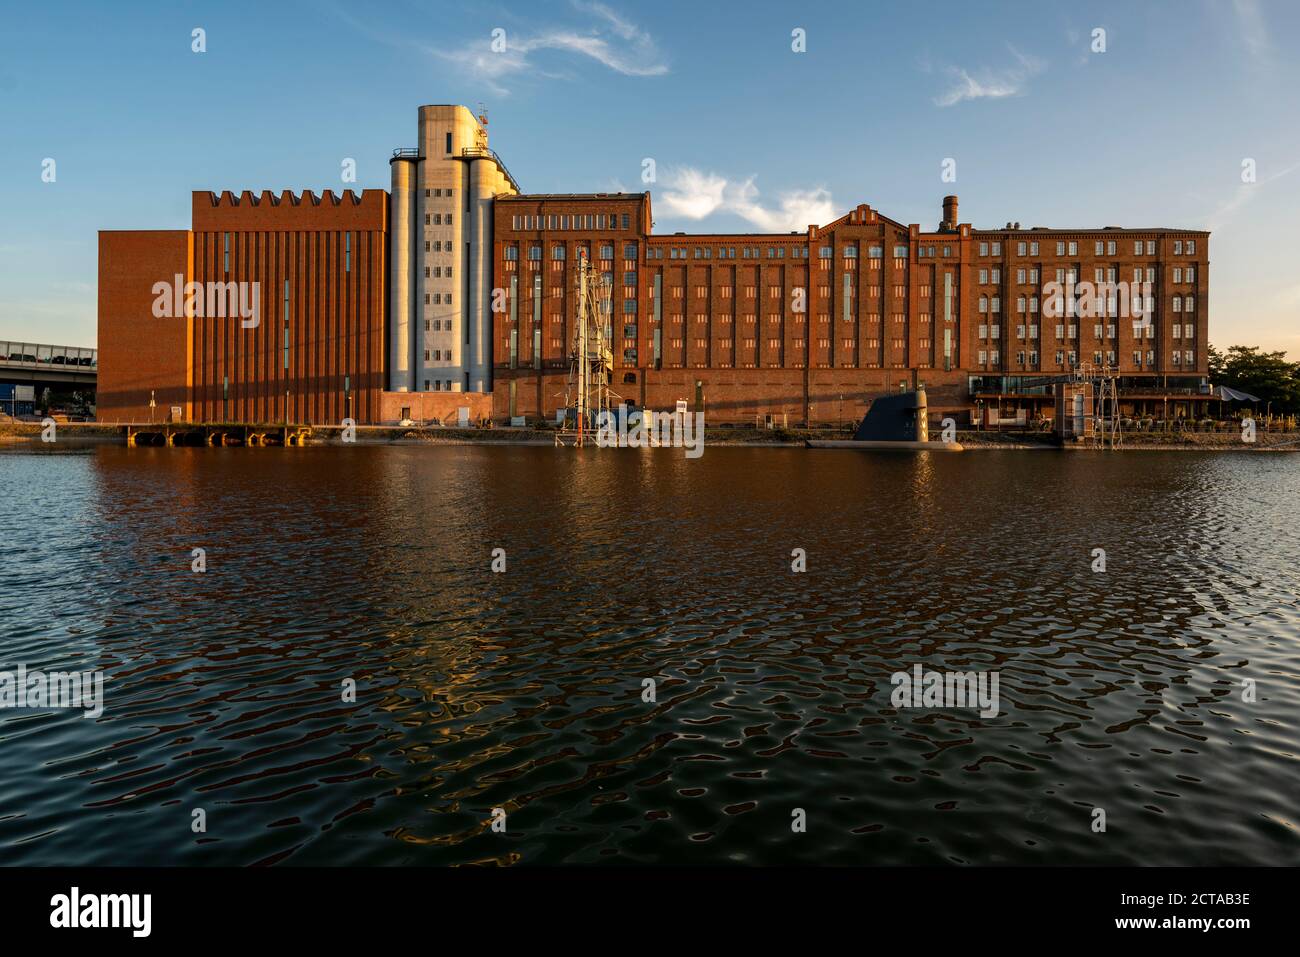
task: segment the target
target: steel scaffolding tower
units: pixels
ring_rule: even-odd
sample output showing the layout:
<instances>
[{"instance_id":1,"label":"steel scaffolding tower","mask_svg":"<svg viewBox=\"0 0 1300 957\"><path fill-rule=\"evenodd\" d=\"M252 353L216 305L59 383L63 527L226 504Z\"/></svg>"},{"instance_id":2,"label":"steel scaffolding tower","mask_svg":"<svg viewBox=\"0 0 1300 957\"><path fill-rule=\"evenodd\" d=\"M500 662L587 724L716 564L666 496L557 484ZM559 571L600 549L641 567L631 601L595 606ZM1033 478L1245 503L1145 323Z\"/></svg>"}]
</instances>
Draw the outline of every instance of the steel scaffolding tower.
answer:
<instances>
[{"instance_id":1,"label":"steel scaffolding tower","mask_svg":"<svg viewBox=\"0 0 1300 957\"><path fill-rule=\"evenodd\" d=\"M1092 398L1093 427L1091 435L1093 446L1100 448L1122 448L1123 438L1119 401L1118 378L1118 369L1108 364L1098 365L1083 362L1078 369L1079 381L1091 384Z\"/></svg>"},{"instance_id":2,"label":"steel scaffolding tower","mask_svg":"<svg viewBox=\"0 0 1300 957\"><path fill-rule=\"evenodd\" d=\"M576 312L573 338L569 358L569 372L565 395L565 415L562 427L556 434L556 445L582 447L595 431L603 415L607 416L612 409L610 384L613 376L613 358L607 321L612 321L610 310L612 289L609 283L601 281L587 256L583 255L579 260L578 267Z\"/></svg>"}]
</instances>

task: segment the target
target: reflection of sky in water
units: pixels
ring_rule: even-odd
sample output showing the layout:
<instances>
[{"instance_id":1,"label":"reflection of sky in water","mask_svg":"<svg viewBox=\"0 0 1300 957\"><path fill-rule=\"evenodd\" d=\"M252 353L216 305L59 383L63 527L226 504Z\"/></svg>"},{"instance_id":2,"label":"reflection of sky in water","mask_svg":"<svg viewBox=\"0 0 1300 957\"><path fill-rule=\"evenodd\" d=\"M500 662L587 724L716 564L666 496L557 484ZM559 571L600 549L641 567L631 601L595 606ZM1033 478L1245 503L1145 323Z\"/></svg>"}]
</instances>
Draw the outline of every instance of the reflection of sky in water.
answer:
<instances>
[{"instance_id":1,"label":"reflection of sky in water","mask_svg":"<svg viewBox=\"0 0 1300 957\"><path fill-rule=\"evenodd\" d=\"M981 452L965 454L875 454L712 448L693 462L677 451L499 448L111 449L81 454L0 454L9 505L0 515L0 667L106 669L106 715L97 722L66 713L0 712L0 842L10 863L368 863L501 861L1131 863L1289 863L1295 860L1299 458L1258 454ZM934 669L1000 670L1001 717L983 721L968 710L893 711L888 676L917 662ZM792 839L789 808L807 808L810 832ZM491 807L510 812L507 836L486 831ZM189 833L191 808L207 809L209 833ZM507 549L508 573L490 574L491 548ZM207 548L207 574L188 571L193 547ZM790 551L807 549L808 573L790 573ZM1107 549L1107 574L1091 573L1092 548ZM1107 834L1089 830L1095 806L1107 809ZM640 701L644 677L657 679L658 702ZM341 681L357 681L358 704L340 701ZM1258 681L1258 703L1241 701L1244 677Z\"/></svg>"}]
</instances>

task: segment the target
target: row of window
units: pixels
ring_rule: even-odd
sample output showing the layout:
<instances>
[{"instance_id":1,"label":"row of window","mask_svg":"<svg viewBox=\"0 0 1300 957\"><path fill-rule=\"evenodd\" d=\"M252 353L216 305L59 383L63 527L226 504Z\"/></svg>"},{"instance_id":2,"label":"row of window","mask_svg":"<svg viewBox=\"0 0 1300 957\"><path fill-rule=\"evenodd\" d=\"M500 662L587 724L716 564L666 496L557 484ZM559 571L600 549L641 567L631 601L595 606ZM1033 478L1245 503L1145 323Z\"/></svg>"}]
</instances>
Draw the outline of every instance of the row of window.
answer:
<instances>
[{"instance_id":1,"label":"row of window","mask_svg":"<svg viewBox=\"0 0 1300 957\"><path fill-rule=\"evenodd\" d=\"M714 258L714 247L669 247L669 260L684 260L689 258L709 260ZM791 259L808 259L808 251L806 247L800 246L785 247L779 246L766 247L766 259L784 259L788 248ZM762 259L763 247L740 247L742 259ZM737 258L737 247L717 247L717 259L728 260ZM663 258L661 247L650 251L658 255L648 254L648 258Z\"/></svg>"},{"instance_id":2,"label":"row of window","mask_svg":"<svg viewBox=\"0 0 1300 957\"><path fill-rule=\"evenodd\" d=\"M1119 247L1115 239L1097 239L1092 245L1094 255L1101 256L1114 256ZM1174 256L1196 256L1196 239L1174 239ZM1134 239L1134 256L1156 256L1156 241L1152 239ZM1079 256L1079 242L1074 239L1058 239L1056 246L1058 256ZM1015 256L1039 256L1039 243L1032 240L1015 243ZM996 242L983 242L979 244L979 255L986 256L1002 256L1002 243Z\"/></svg>"},{"instance_id":3,"label":"row of window","mask_svg":"<svg viewBox=\"0 0 1300 957\"><path fill-rule=\"evenodd\" d=\"M1016 272L1016 284L1038 284L1040 273L1039 267L1017 267ZM1172 267L1172 282L1178 284L1195 283L1196 267ZM997 267L978 269L978 280L981 285L996 285L1001 283L1001 270ZM1120 267L1099 267L1094 267L1094 281L1098 283L1107 282L1117 282ZM1078 267L1059 267L1055 269L1055 280L1060 283L1076 283L1079 272ZM1155 267L1134 267L1132 273L1132 282L1155 282Z\"/></svg>"},{"instance_id":4,"label":"row of window","mask_svg":"<svg viewBox=\"0 0 1300 957\"><path fill-rule=\"evenodd\" d=\"M1093 338L1097 340L1117 339L1117 324L1095 324ZM1176 323L1172 327L1172 339L1195 339L1195 325L1191 323L1184 324ZM1057 324L1055 328L1056 338L1060 340L1078 338L1079 328L1077 324ZM979 324L977 339L1000 339L1001 329L1000 324ZM1039 339L1039 326L1035 324L1018 324L1016 328L1016 339ZM1142 334L1134 338L1147 338L1154 329L1152 324L1144 324L1139 327Z\"/></svg>"},{"instance_id":5,"label":"row of window","mask_svg":"<svg viewBox=\"0 0 1300 957\"><path fill-rule=\"evenodd\" d=\"M604 260L613 260L615 249L614 244L608 243L599 246L599 259ZM636 243L626 243L624 247L623 254L625 260L633 260L637 259L638 247ZM507 245L504 250L504 257L506 261L518 261L519 255L519 247L514 245ZM531 245L529 249L529 259L535 261L542 259L542 245ZM566 258L565 247L557 244L553 249L553 259L562 260ZM579 253L584 252L585 248L579 247Z\"/></svg>"},{"instance_id":6,"label":"row of window","mask_svg":"<svg viewBox=\"0 0 1300 957\"><path fill-rule=\"evenodd\" d=\"M506 245L503 252L504 260L508 262L519 261L519 247L515 245ZM638 253L638 245L634 243L626 243L623 248L623 259L636 261ZM556 261L564 261L567 257L567 247L556 243L552 248L552 259ZM543 257L543 249L541 245L535 244L528 248L528 259L532 261L540 261ZM599 251L601 260L612 260L614 253L615 245L605 244L600 247ZM586 249L579 247L579 258Z\"/></svg>"},{"instance_id":7,"label":"row of window","mask_svg":"<svg viewBox=\"0 0 1300 957\"><path fill-rule=\"evenodd\" d=\"M715 343L716 349L729 350L734 347L731 339L716 339ZM769 350L778 351L782 346L784 340L772 338L765 341ZM754 349L758 343L755 338L740 339L740 347L746 349ZM839 345L845 349L852 350L856 348L857 340L850 338L843 338ZM864 339L863 343L867 349L880 349L880 339ZM698 338L692 341L696 348L705 349L709 347L710 339ZM832 340L825 338L816 339L816 347L825 350L830 348ZM674 338L668 340L669 348L680 349L684 346L684 339ZM892 339L891 344L894 349L901 350L906 347L906 339ZM792 348L801 349L806 345L802 340L794 339L787 344ZM919 348L928 349L931 344L930 340L923 339L918 341Z\"/></svg>"},{"instance_id":8,"label":"row of window","mask_svg":"<svg viewBox=\"0 0 1300 957\"><path fill-rule=\"evenodd\" d=\"M1196 240L1188 240L1173 240L1173 255L1196 255ZM1116 240L1095 240L1094 245L1094 252L1096 256L1117 254L1118 245ZM1134 255L1156 255L1156 241L1135 239L1132 246ZM1001 256L1002 243L998 241L980 241L979 246L979 256ZM1035 241L1019 241L1016 245L1016 253L1020 256L1039 256L1039 243ZM1055 242L1056 256L1078 254L1079 242L1059 240Z\"/></svg>"},{"instance_id":9,"label":"row of window","mask_svg":"<svg viewBox=\"0 0 1300 957\"><path fill-rule=\"evenodd\" d=\"M1191 350L1172 350L1170 357L1173 366L1195 367L1195 352ZM1133 350L1132 354L1133 366L1155 366L1155 350ZM1078 354L1074 351L1057 350L1055 354L1056 364L1061 367L1067 366L1074 367L1078 365ZM984 366L998 366L1000 362L1000 353L996 350L979 350L977 354L978 364ZM1116 366L1116 353L1112 351L1094 351L1093 356L1093 364L1100 366L1104 364L1111 366ZM1037 351L1028 350L1016 352L1016 362L1023 366L1027 359L1030 366L1036 366L1039 362L1039 355Z\"/></svg>"},{"instance_id":10,"label":"row of window","mask_svg":"<svg viewBox=\"0 0 1300 957\"><path fill-rule=\"evenodd\" d=\"M550 214L542 215L516 214L512 216L512 226L514 230L538 230L542 229L581 230L630 229L630 214L604 213L595 214Z\"/></svg>"},{"instance_id":11,"label":"row of window","mask_svg":"<svg viewBox=\"0 0 1300 957\"><path fill-rule=\"evenodd\" d=\"M1117 315L1118 302L1115 295L1093 297L1092 308L1097 312L1104 315ZM1192 295L1180 296L1175 294L1171 301L1173 312L1187 312L1194 311L1196 297ZM980 313L1001 312L1001 297L981 295L978 300L978 309ZM1036 313L1039 309L1039 296L1027 296L1017 296L1017 312L1027 312ZM1155 299L1151 296L1135 296L1131 298L1135 306L1141 306L1149 313L1155 310ZM1073 314L1076 299L1065 300L1059 296L1051 300L1058 310L1064 306L1069 314Z\"/></svg>"}]
</instances>

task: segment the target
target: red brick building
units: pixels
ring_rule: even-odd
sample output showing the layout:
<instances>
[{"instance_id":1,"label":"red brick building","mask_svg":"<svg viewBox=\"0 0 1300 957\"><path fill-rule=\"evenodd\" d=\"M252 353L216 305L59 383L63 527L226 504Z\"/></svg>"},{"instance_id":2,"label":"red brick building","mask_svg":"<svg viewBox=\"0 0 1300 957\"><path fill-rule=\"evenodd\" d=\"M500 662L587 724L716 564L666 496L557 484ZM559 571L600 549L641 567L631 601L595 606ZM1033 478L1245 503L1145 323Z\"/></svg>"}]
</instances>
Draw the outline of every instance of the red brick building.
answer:
<instances>
[{"instance_id":1,"label":"red brick building","mask_svg":"<svg viewBox=\"0 0 1300 957\"><path fill-rule=\"evenodd\" d=\"M934 230L898 223L863 204L831 223L793 234L653 235L648 194L520 195L497 197L494 226L495 285L505 293L506 310L495 315L494 406L496 416L551 416L563 400L575 302L576 262L588 256L611 283L609 330L615 343L615 391L635 405L670 409L679 398L704 405L712 422L835 423L859 418L874 395L925 384L932 412L966 415L978 407L1049 407L1048 389L1033 380L1089 365L1117 369L1129 403L1169 391L1198 396L1207 370L1208 232L1165 229L977 229L958 221L957 197L945 197L940 225ZM1128 307L1128 284L1133 283L1150 316L1136 325ZM1085 301L1078 289L1096 287Z\"/></svg>"},{"instance_id":2,"label":"red brick building","mask_svg":"<svg viewBox=\"0 0 1300 957\"><path fill-rule=\"evenodd\" d=\"M368 189L361 194L270 194L194 192L191 230L154 232L100 231L100 380L97 405L99 421L165 421L177 407L184 422L337 422L349 415L362 422L380 419L380 394L385 388L385 307L387 291L387 192Z\"/></svg>"},{"instance_id":3,"label":"red brick building","mask_svg":"<svg viewBox=\"0 0 1300 957\"><path fill-rule=\"evenodd\" d=\"M98 421L144 422L167 419L171 408L179 406L188 418L192 364L190 345L192 332L188 319L163 321L153 317L154 283L161 280L170 282L177 273L187 276L192 272L192 237L188 231L100 231L98 239L98 337L99 359L96 402Z\"/></svg>"},{"instance_id":4,"label":"red brick building","mask_svg":"<svg viewBox=\"0 0 1300 957\"><path fill-rule=\"evenodd\" d=\"M650 194L523 194L487 141L486 119L454 104L420 107L419 146L396 150L390 164L394 199L382 189L336 195L194 192L191 229L165 232L100 232L99 418L106 421L184 420L214 422L362 423L550 419L565 402L574 332L578 262L586 257L610 284L604 308L614 353L614 393L636 406L667 410L683 399L706 412L710 423L845 424L859 418L877 395L924 385L933 415L1033 417L1052 404L1050 379L1091 367L1117 371L1122 410L1195 414L1208 402L1208 232L1168 228L976 228L959 220L957 196L944 197L935 228L897 222L863 203L832 222L785 234L654 234Z\"/></svg>"}]
</instances>

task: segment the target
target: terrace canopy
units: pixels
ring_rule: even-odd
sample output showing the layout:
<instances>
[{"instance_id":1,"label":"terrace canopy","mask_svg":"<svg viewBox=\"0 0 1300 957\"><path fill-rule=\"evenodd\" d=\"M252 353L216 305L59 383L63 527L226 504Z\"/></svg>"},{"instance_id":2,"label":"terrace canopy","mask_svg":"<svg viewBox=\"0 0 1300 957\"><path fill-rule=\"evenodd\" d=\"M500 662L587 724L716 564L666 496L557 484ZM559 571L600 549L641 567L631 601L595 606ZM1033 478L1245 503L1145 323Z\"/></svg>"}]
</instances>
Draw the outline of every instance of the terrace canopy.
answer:
<instances>
[{"instance_id":1,"label":"terrace canopy","mask_svg":"<svg viewBox=\"0 0 1300 957\"><path fill-rule=\"evenodd\" d=\"M1214 397L1222 401L1230 401L1257 402L1261 401L1258 397L1245 392L1221 385L1214 388Z\"/></svg>"}]
</instances>

